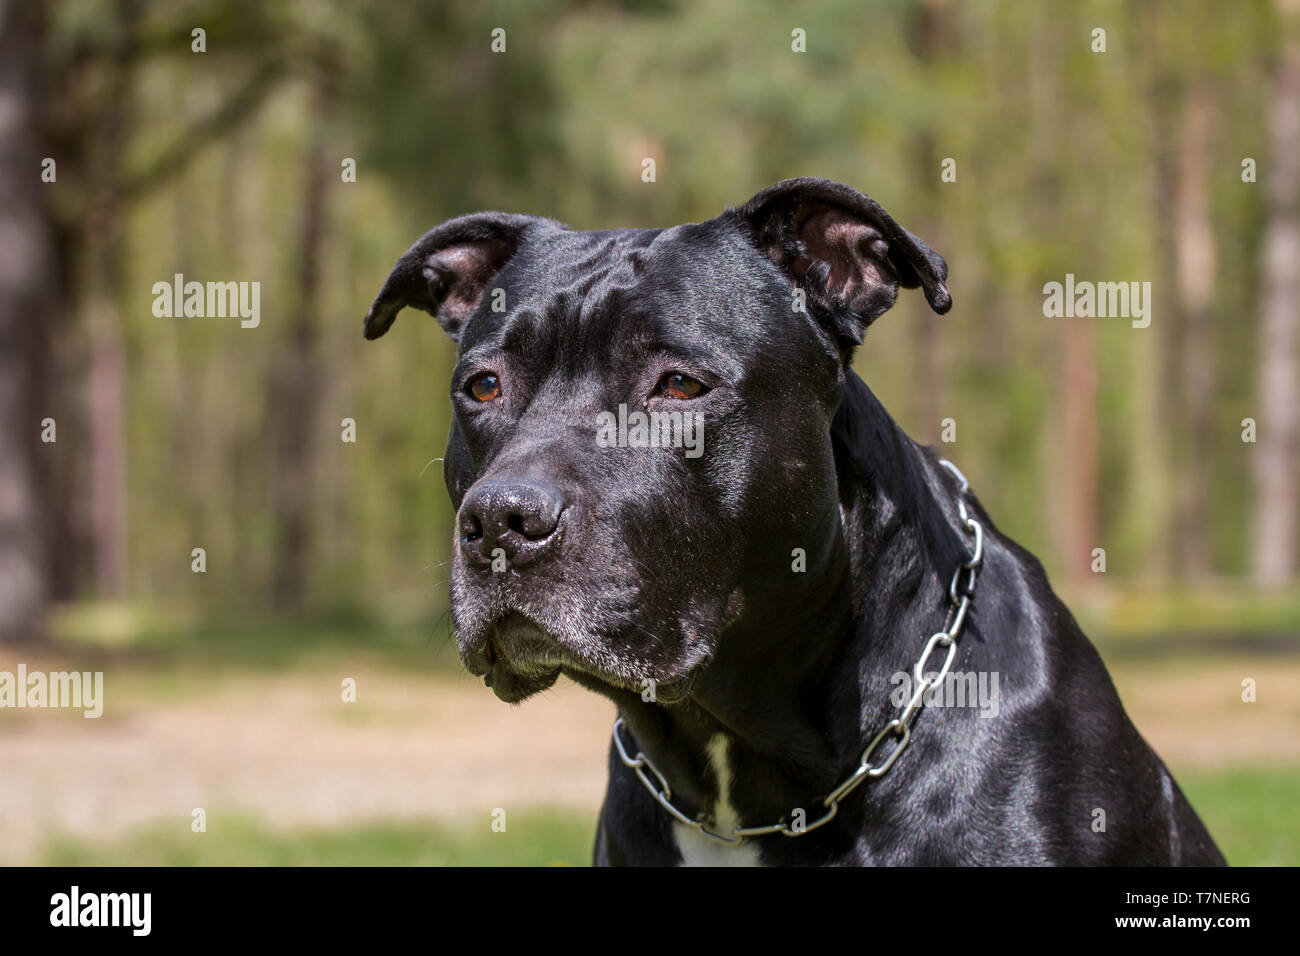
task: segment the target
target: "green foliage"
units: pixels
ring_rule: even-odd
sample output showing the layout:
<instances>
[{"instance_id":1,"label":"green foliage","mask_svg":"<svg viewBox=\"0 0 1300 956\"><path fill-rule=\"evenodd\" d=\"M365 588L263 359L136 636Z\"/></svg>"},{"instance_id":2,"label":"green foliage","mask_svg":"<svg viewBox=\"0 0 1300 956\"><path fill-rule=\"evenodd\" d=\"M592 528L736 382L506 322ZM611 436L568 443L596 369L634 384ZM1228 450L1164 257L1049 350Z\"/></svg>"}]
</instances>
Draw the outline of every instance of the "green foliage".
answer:
<instances>
[{"instance_id":1,"label":"green foliage","mask_svg":"<svg viewBox=\"0 0 1300 956\"><path fill-rule=\"evenodd\" d=\"M1062 515L1080 453L1062 424L1067 353L1081 322L1097 353L1098 541L1108 549L1109 582L1150 585L1170 578L1178 548L1171 513L1189 468L1208 469L1207 523L1216 574L1242 575L1249 545L1251 458L1238 433L1257 400L1255 334L1264 207L1260 189L1240 182L1241 157L1265 158L1268 72L1278 41L1268 2L1239 3L1227 18L1216 4L947 4L935 20L919 0L838 0L795 8L775 1L449 3L422 0L379 8L366 4L238 5L238 17L195 3L189 12L212 13L208 55L188 53L189 16L152 10L144 24L149 46L131 85L137 119L128 167L138 170L232 89L242 68L280 56L293 68L262 109L210 144L182 174L130 208L121 311L127 352L131 591L142 598L196 600L218 613L267 604L277 534L270 498L269 376L291 338L305 148L324 140L332 163L355 158L358 182L329 184L316 332L325 390L301 426L321 436L315 452L309 604L373 603L411 610L444 603L450 516L438 469L448 425L447 379L455 351L426 315L407 312L383 341L362 343L359 321L394 260L424 229L478 207L537 212L583 228L663 225L711 216L781 177L810 174L843 180L874 196L949 259L955 309L938 320L910 293L871 332L856 367L911 435L933 442L945 417L958 419L957 459L1000 527L1040 555L1055 578L1069 565ZM1183 337L1168 256L1171 222L1160 203L1176 165L1182 105L1197 83L1208 84L1215 107L1209 182L1218 253L1211 334L1215 392L1208 449L1188 461L1177 355ZM151 314L151 284L180 272L192 278L261 281L264 319L256 331L218 320L158 319ZM1071 272L1084 279L1153 281L1153 327L1134 331L1123 320L1043 318L1041 285ZM114 30L92 4L59 4L49 55L60 64ZM307 63L324 63L338 82L338 110L319 123L310 108ZM187 555L198 544L208 548L208 573L191 574ZM358 444L339 442L340 420L357 420ZM1091 52L1090 30L1107 29L1107 53ZM939 182L942 159L957 160L957 182ZM491 52L492 30L506 29L507 53ZM806 30L808 53L791 52L793 29ZM656 159L657 182L641 182L641 161Z\"/></svg>"}]
</instances>

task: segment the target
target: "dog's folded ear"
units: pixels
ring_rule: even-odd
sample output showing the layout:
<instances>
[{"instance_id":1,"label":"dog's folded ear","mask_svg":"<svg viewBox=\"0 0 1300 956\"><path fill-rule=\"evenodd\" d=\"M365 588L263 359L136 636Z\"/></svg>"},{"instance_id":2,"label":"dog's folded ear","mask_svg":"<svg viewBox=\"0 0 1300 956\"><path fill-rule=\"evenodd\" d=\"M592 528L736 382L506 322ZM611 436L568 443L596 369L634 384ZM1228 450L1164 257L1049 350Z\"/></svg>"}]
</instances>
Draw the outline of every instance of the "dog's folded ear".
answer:
<instances>
[{"instance_id":1,"label":"dog's folded ear","mask_svg":"<svg viewBox=\"0 0 1300 956\"><path fill-rule=\"evenodd\" d=\"M782 181L760 192L735 211L748 226L757 245L804 291L809 310L828 323L845 353L861 342L868 325L893 305L900 285L906 288L921 287L933 311L944 314L951 308L951 297L946 285L947 267L943 258L897 223L878 203L848 186L824 179L801 178Z\"/></svg>"},{"instance_id":2,"label":"dog's folded ear","mask_svg":"<svg viewBox=\"0 0 1300 956\"><path fill-rule=\"evenodd\" d=\"M459 217L444 223L425 234L398 260L364 319L364 335L369 340L385 334L403 307L412 306L434 315L450 337L456 339L479 304L489 283L514 254L525 231L538 220L531 216L486 212Z\"/></svg>"}]
</instances>

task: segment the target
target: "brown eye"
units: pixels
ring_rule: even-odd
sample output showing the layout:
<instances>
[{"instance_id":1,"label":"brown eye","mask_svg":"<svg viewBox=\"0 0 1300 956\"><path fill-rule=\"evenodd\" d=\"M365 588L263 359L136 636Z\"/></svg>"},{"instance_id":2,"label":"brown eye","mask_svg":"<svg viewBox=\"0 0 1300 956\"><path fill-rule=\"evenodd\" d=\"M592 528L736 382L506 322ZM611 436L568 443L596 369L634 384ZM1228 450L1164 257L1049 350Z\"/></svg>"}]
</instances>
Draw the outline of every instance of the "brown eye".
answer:
<instances>
[{"instance_id":1,"label":"brown eye","mask_svg":"<svg viewBox=\"0 0 1300 956\"><path fill-rule=\"evenodd\" d=\"M489 402L500 396L501 392L499 378L494 373L483 373L476 376L467 383L466 390L474 399L480 402Z\"/></svg>"},{"instance_id":2,"label":"brown eye","mask_svg":"<svg viewBox=\"0 0 1300 956\"><path fill-rule=\"evenodd\" d=\"M706 387L700 382L680 372L672 372L662 378L657 388L657 394L676 399L690 399L695 398L707 391Z\"/></svg>"}]
</instances>

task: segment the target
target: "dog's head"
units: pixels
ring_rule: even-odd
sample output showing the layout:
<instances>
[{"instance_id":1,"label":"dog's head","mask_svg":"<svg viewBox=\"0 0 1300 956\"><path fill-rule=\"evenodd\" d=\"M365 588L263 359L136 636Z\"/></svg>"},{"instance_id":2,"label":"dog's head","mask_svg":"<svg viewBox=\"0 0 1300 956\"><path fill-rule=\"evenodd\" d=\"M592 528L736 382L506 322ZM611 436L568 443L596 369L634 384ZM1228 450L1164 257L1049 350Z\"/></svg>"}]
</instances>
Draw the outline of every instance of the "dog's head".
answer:
<instances>
[{"instance_id":1,"label":"dog's head","mask_svg":"<svg viewBox=\"0 0 1300 956\"><path fill-rule=\"evenodd\" d=\"M382 336L406 305L430 312L460 345L451 387L453 418L443 473L457 513L451 577L451 609L462 660L511 703L550 686L560 673L639 693L652 684L663 701L715 653L726 630L741 620L798 609L803 586L842 547L836 469L829 432L850 357L871 322L893 304L899 287L920 287L938 313L950 308L944 261L868 198L843 185L813 178L779 183L711 221L659 230L571 231L553 220L487 212L454 219L425 234L398 261L365 319L366 338Z\"/></svg>"}]
</instances>

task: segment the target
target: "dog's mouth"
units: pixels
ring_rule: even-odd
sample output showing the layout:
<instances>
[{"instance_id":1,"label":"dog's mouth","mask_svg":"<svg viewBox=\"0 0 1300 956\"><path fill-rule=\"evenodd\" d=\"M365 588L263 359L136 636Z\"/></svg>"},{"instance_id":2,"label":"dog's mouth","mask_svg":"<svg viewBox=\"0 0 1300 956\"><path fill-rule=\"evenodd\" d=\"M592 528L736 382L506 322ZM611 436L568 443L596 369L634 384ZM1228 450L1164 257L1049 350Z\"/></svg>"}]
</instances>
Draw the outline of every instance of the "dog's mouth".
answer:
<instances>
[{"instance_id":1,"label":"dog's mouth","mask_svg":"<svg viewBox=\"0 0 1300 956\"><path fill-rule=\"evenodd\" d=\"M491 688L498 698L507 703L518 703L535 694L550 688L558 678L562 669L558 668L546 674L523 674L505 665L501 666L492 665L484 677L485 685Z\"/></svg>"},{"instance_id":2,"label":"dog's mouth","mask_svg":"<svg viewBox=\"0 0 1300 956\"><path fill-rule=\"evenodd\" d=\"M462 658L469 672L482 677L498 698L508 703L517 703L552 686L562 673L585 686L595 683L635 692L661 703L676 703L688 697L705 662L700 661L662 681L637 676L627 664L606 651L583 653L569 648L533 618L513 609L486 627L479 639L468 641L462 650Z\"/></svg>"},{"instance_id":3,"label":"dog's mouth","mask_svg":"<svg viewBox=\"0 0 1300 956\"><path fill-rule=\"evenodd\" d=\"M563 662L557 658L558 645L535 621L518 612L510 612L489 626L479 654L467 653L465 662L471 672L482 675L485 683L503 702L516 703L553 685L563 669Z\"/></svg>"}]
</instances>

